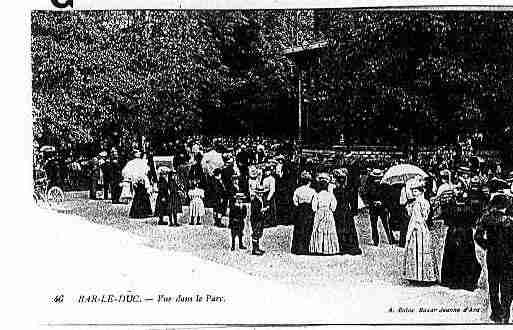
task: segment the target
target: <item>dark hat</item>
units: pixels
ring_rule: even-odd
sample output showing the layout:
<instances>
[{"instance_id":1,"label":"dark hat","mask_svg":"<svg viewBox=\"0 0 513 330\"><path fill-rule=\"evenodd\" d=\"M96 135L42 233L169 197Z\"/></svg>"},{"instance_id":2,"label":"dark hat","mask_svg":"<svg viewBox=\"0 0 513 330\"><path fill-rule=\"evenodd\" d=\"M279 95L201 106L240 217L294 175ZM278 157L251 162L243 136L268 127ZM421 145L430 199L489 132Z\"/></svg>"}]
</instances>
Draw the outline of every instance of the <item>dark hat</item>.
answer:
<instances>
[{"instance_id":1,"label":"dark hat","mask_svg":"<svg viewBox=\"0 0 513 330\"><path fill-rule=\"evenodd\" d=\"M511 182L513 181L513 171L510 171L507 176L506 179L506 181Z\"/></svg>"},{"instance_id":2,"label":"dark hat","mask_svg":"<svg viewBox=\"0 0 513 330\"><path fill-rule=\"evenodd\" d=\"M499 194L494 195L491 200L490 202L490 206L495 208L498 209L502 209L507 208L511 206L511 198L505 194L501 193L497 193Z\"/></svg>"},{"instance_id":3,"label":"dark hat","mask_svg":"<svg viewBox=\"0 0 513 330\"><path fill-rule=\"evenodd\" d=\"M492 178L488 183L490 190L495 191L509 189L509 185L507 181L497 178Z\"/></svg>"}]
</instances>

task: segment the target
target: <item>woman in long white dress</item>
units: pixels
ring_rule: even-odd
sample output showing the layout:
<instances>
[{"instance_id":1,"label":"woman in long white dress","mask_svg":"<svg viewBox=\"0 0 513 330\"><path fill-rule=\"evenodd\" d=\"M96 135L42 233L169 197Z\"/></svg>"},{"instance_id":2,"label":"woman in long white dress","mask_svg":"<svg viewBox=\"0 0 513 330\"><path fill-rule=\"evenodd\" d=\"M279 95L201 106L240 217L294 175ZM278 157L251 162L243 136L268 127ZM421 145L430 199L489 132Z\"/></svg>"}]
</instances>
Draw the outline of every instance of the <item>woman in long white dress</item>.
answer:
<instances>
[{"instance_id":1,"label":"woman in long white dress","mask_svg":"<svg viewBox=\"0 0 513 330\"><path fill-rule=\"evenodd\" d=\"M206 213L203 201L205 195L203 189L199 188L199 183L196 179L193 183L194 187L193 189L189 190L188 195L190 199L189 213L190 223L192 225L200 225Z\"/></svg>"},{"instance_id":2,"label":"woman in long white dress","mask_svg":"<svg viewBox=\"0 0 513 330\"><path fill-rule=\"evenodd\" d=\"M413 202L407 205L407 209L410 220L406 236L406 240L403 270L403 278L411 281L427 283L436 282L438 278L438 269L436 264L436 260L432 246L432 241L430 232L426 223L430 210L430 204L423 196L424 184L422 179L417 178L407 184L410 186L412 195L414 199Z\"/></svg>"},{"instance_id":3,"label":"woman in long white dress","mask_svg":"<svg viewBox=\"0 0 513 330\"><path fill-rule=\"evenodd\" d=\"M315 212L312 235L310 241L309 249L310 253L320 255L334 255L339 253L339 246L335 223L333 212L336 210L337 205L337 201L333 193L328 191L329 181L329 175L325 174L320 174L318 177L320 192L315 195L312 200L312 210Z\"/></svg>"}]
</instances>

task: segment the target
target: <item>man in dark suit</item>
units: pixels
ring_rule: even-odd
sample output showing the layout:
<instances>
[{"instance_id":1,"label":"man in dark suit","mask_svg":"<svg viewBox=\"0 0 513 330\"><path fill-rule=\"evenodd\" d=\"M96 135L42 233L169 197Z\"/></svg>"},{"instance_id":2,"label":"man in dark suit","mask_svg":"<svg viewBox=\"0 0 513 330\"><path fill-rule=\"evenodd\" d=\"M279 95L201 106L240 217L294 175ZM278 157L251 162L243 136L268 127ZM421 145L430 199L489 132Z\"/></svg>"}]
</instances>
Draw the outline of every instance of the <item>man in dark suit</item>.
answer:
<instances>
[{"instance_id":1,"label":"man in dark suit","mask_svg":"<svg viewBox=\"0 0 513 330\"><path fill-rule=\"evenodd\" d=\"M374 169L367 180L365 193L362 197L366 202L369 207L372 237L374 245L379 246L379 234L377 226L378 221L378 217L380 218L386 233L389 244L394 244L393 236L390 230L388 219L388 212L385 201L388 193L387 186L379 182L383 176L383 171L378 169Z\"/></svg>"},{"instance_id":2,"label":"man in dark suit","mask_svg":"<svg viewBox=\"0 0 513 330\"><path fill-rule=\"evenodd\" d=\"M255 255L260 256L264 254L264 251L260 249L260 240L263 235L264 224L265 220L265 212L268 212L269 207L264 207L263 199L264 189L261 187L257 187L254 194L251 195L251 208L250 219L252 231L252 254Z\"/></svg>"},{"instance_id":3,"label":"man in dark suit","mask_svg":"<svg viewBox=\"0 0 513 330\"><path fill-rule=\"evenodd\" d=\"M233 159L231 155L226 153L222 155L224 165L221 169L221 178L224 186L224 190L225 194L223 198L224 203L226 203L234 196L230 195L236 190L234 183L233 178L236 174L233 163ZM228 216L227 210L227 206L225 209L225 216Z\"/></svg>"},{"instance_id":4,"label":"man in dark suit","mask_svg":"<svg viewBox=\"0 0 513 330\"><path fill-rule=\"evenodd\" d=\"M121 194L121 183L123 179L122 172L122 167L117 150L113 149L111 152L110 164L111 178L110 182L111 186L111 194L112 204L118 204L121 202L119 201Z\"/></svg>"},{"instance_id":5,"label":"man in dark suit","mask_svg":"<svg viewBox=\"0 0 513 330\"><path fill-rule=\"evenodd\" d=\"M488 272L488 280L491 311L490 319L494 322L499 323L505 323L509 322L511 303L513 299L513 217L507 214L507 209L512 206L509 197L504 194L496 194L490 203L490 209L479 221L474 237L477 244L486 250L486 260Z\"/></svg>"},{"instance_id":6,"label":"man in dark suit","mask_svg":"<svg viewBox=\"0 0 513 330\"><path fill-rule=\"evenodd\" d=\"M104 194L102 199L107 200L109 196L108 194L110 189L111 195L112 195L111 185L112 179L112 171L111 162L106 151L102 151L99 155L100 163L100 167L103 174L103 188Z\"/></svg>"},{"instance_id":7,"label":"man in dark suit","mask_svg":"<svg viewBox=\"0 0 513 330\"><path fill-rule=\"evenodd\" d=\"M248 152L247 147L243 144L240 149L236 156L236 162L240 172L241 181L242 185L241 186L241 190L246 194L248 194L248 188L247 183L249 176L249 167L252 162L252 155Z\"/></svg>"}]
</instances>

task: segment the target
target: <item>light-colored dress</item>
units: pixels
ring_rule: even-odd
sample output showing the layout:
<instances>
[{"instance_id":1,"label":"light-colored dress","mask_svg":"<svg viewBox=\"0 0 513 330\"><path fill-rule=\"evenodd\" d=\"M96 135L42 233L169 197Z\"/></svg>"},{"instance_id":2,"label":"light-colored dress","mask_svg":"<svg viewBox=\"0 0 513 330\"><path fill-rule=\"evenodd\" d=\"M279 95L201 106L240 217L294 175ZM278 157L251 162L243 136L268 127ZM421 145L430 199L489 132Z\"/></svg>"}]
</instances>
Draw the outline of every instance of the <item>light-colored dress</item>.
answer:
<instances>
[{"instance_id":1,"label":"light-colored dress","mask_svg":"<svg viewBox=\"0 0 513 330\"><path fill-rule=\"evenodd\" d=\"M309 249L310 253L331 255L339 253L339 246L333 212L336 210L337 202L334 194L328 191L321 191L312 198L312 210L315 212L312 235L310 240Z\"/></svg>"},{"instance_id":2,"label":"light-colored dress","mask_svg":"<svg viewBox=\"0 0 513 330\"><path fill-rule=\"evenodd\" d=\"M431 235L426 223L430 210L430 204L424 197L420 197L407 205L407 211L410 216L410 220L407 232L403 268L403 278L409 280L425 282L435 282L438 278L438 269L436 264L436 260L432 245Z\"/></svg>"},{"instance_id":3,"label":"light-colored dress","mask_svg":"<svg viewBox=\"0 0 513 330\"><path fill-rule=\"evenodd\" d=\"M191 201L190 202L190 218L193 218L198 216L201 217L205 216L205 209L203 201L204 195L204 190L199 188L197 188L189 190L188 195Z\"/></svg>"}]
</instances>

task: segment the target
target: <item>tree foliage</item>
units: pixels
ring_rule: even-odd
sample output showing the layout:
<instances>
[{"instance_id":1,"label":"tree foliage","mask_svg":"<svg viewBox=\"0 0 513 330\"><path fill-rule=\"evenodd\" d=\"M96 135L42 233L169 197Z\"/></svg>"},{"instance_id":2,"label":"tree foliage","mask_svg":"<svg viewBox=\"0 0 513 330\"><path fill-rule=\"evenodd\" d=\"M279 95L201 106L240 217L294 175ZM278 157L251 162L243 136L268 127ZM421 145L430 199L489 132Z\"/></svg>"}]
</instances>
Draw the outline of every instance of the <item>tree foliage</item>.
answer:
<instances>
[{"instance_id":1,"label":"tree foliage","mask_svg":"<svg viewBox=\"0 0 513 330\"><path fill-rule=\"evenodd\" d=\"M364 138L373 137L366 132L372 130L375 136L400 137L401 131L421 143L442 143L455 142L455 135L478 131L485 133L491 143L502 139L513 122L510 82L513 73L511 64L513 24L511 13L476 13L468 12L454 13L410 12L347 12L334 10L319 12L322 29L330 45L321 63L314 70L315 80L321 82L308 91L314 96L325 94L330 96L316 105L323 114L316 118L333 117L334 121L350 137Z\"/></svg>"},{"instance_id":2,"label":"tree foliage","mask_svg":"<svg viewBox=\"0 0 513 330\"><path fill-rule=\"evenodd\" d=\"M304 77L306 120L314 142L338 138L338 134L343 132L349 141L402 143L411 138L421 143L454 143L456 134L481 131L493 143L506 141L513 131L512 98L513 17L511 13L489 12L389 12L326 10L266 10L262 11L166 11L34 12L32 16L32 38L34 129L36 138L51 136L58 140L73 142L95 142L112 127L120 128L126 138L139 134L169 137L192 133L258 134L263 133L296 134L297 73L294 61L282 55L285 48L323 39L328 40L328 47L310 58Z\"/></svg>"}]
</instances>

